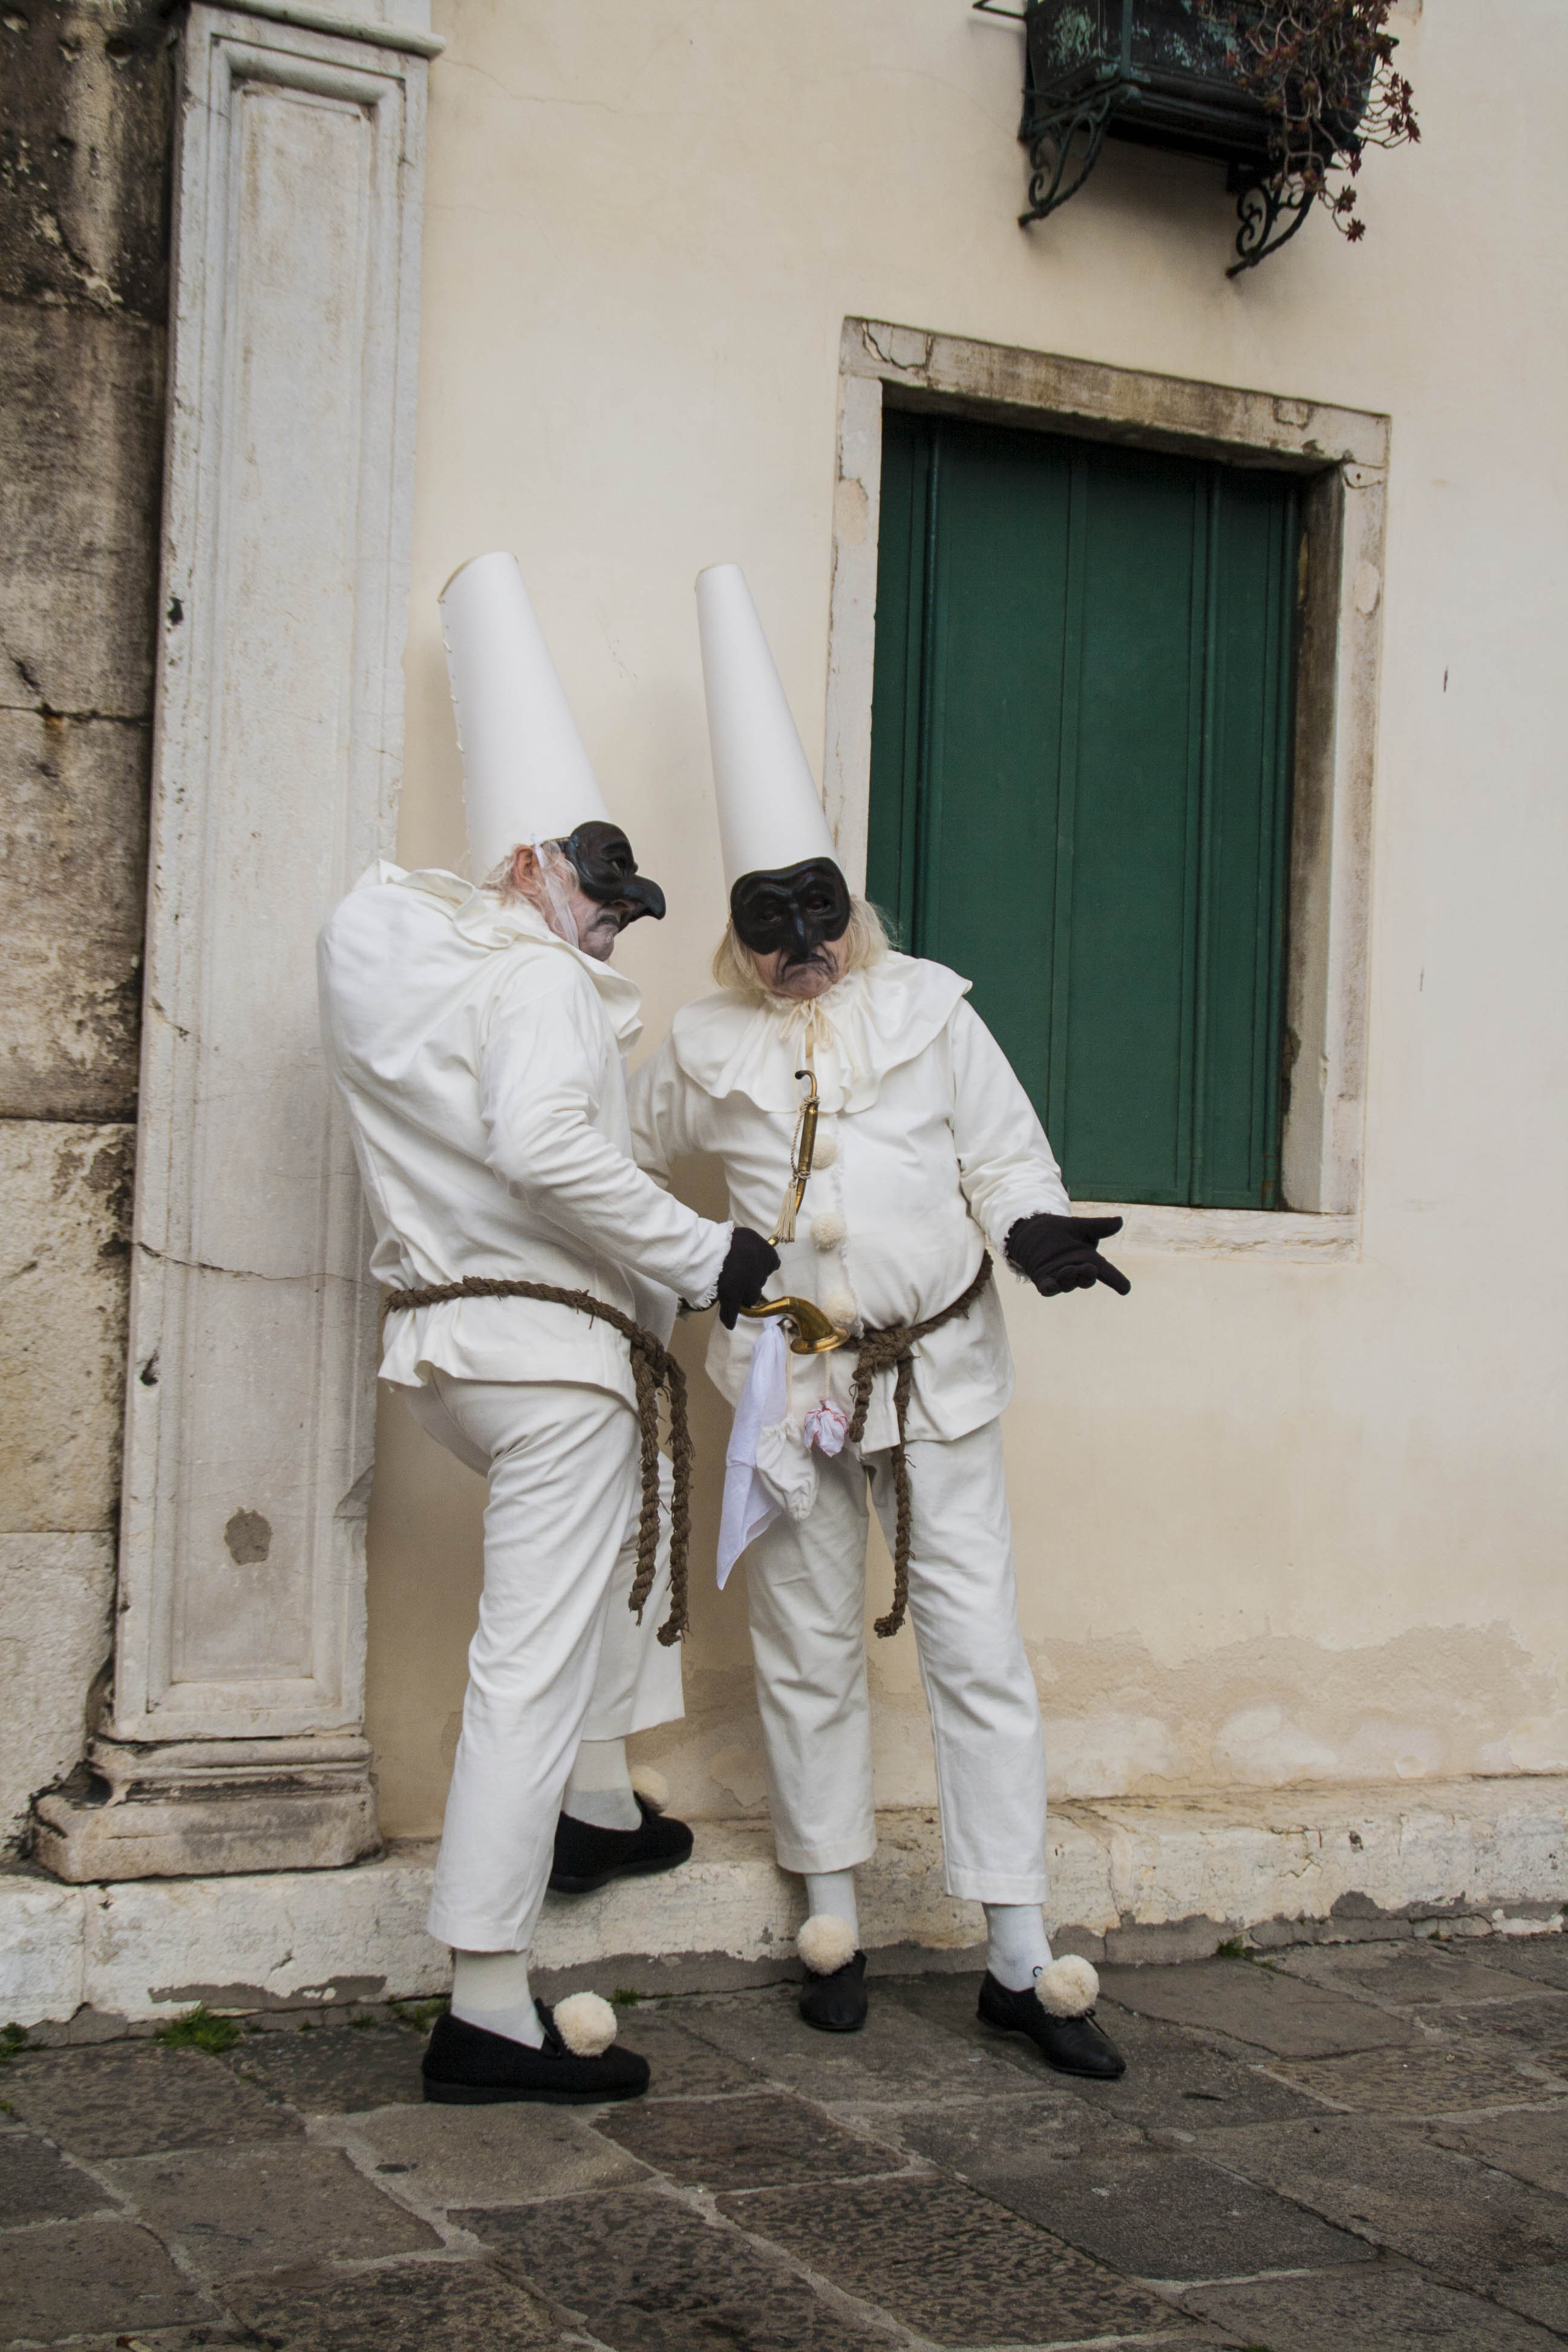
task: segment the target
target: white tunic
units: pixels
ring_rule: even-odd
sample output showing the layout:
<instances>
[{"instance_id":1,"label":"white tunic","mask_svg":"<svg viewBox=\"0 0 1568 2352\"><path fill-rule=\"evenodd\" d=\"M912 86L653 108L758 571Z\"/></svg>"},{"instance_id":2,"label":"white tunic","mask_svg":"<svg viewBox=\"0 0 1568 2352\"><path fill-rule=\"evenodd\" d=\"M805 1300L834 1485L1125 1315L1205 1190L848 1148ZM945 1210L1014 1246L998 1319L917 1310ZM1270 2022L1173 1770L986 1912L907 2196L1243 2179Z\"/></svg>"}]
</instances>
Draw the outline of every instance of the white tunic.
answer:
<instances>
[{"instance_id":1,"label":"white tunic","mask_svg":"<svg viewBox=\"0 0 1568 2352\"><path fill-rule=\"evenodd\" d=\"M1070 1212L1058 1166L1035 1110L991 1034L965 1000L971 983L939 964L893 954L879 965L847 976L811 1008L721 993L682 1009L665 1044L631 1084L633 1147L641 1164L664 1182L678 1158L711 1152L724 1162L733 1219L770 1234L786 1186L800 1087L794 1076L810 1045L822 1105L816 1157L794 1244L781 1245L782 1268L769 1291L804 1296L868 1328L924 1320L959 1297L975 1274L987 1244L1003 1279L1005 1238L1019 1217ZM994 1285L968 1313L919 1345L907 1430L910 1439L959 1438L1001 1412L1011 1394L1013 1368ZM796 1405L823 1392L847 1411L854 1357L843 1350L820 1359L792 1359ZM715 1324L707 1360L710 1377L733 1402L744 1385L755 1328L742 1320L731 1335ZM890 1375L876 1381L863 1444L868 1453L896 1443Z\"/></svg>"},{"instance_id":2,"label":"white tunic","mask_svg":"<svg viewBox=\"0 0 1568 2352\"><path fill-rule=\"evenodd\" d=\"M699 1217L643 1174L631 1160L623 1057L640 1033L640 997L634 983L556 938L534 909L439 871L407 873L385 864L372 870L331 916L319 939L319 972L325 1056L346 1101L375 1240L370 1271L389 1287L435 1286L478 1276L531 1280L588 1291L667 1336L678 1296L696 1305L712 1298L731 1229ZM435 1369L473 1381L583 1382L636 1401L626 1340L574 1309L537 1301L481 1299L446 1303L389 1317L382 1378L416 1387Z\"/></svg>"}]
</instances>

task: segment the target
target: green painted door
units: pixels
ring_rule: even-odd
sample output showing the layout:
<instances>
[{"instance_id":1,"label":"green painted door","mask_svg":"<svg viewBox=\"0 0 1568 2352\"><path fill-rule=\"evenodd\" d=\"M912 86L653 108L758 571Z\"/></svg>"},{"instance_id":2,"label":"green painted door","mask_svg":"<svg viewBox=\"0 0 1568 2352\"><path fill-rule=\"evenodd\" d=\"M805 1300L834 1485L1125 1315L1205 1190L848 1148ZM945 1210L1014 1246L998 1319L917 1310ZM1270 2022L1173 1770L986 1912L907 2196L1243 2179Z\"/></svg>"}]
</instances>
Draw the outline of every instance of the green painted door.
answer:
<instances>
[{"instance_id":1,"label":"green painted door","mask_svg":"<svg viewBox=\"0 0 1568 2352\"><path fill-rule=\"evenodd\" d=\"M1040 1111L1075 1198L1258 1208L1277 1207L1298 497L1289 476L889 410L884 425L868 889L910 950L959 969Z\"/></svg>"}]
</instances>

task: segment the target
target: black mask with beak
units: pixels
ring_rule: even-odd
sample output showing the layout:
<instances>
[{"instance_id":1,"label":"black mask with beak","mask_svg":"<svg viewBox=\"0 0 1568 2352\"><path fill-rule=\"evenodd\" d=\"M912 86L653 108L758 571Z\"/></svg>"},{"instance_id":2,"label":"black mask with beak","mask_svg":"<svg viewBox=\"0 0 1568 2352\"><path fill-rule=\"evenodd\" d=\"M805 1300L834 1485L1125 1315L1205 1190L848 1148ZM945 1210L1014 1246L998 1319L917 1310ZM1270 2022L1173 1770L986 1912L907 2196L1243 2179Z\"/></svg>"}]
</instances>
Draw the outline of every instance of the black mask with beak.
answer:
<instances>
[{"instance_id":1,"label":"black mask with beak","mask_svg":"<svg viewBox=\"0 0 1568 2352\"><path fill-rule=\"evenodd\" d=\"M741 877L731 892L731 915L737 938L757 955L783 952L785 969L818 961L821 947L842 939L851 919L851 900L847 882L836 862L818 856L784 869L753 872Z\"/></svg>"},{"instance_id":2,"label":"black mask with beak","mask_svg":"<svg viewBox=\"0 0 1568 2352\"><path fill-rule=\"evenodd\" d=\"M576 873L582 890L589 898L619 914L621 929L645 915L662 920L667 909L663 891L649 878L639 874L628 838L619 827L604 821L591 821L580 825L558 845Z\"/></svg>"}]
</instances>

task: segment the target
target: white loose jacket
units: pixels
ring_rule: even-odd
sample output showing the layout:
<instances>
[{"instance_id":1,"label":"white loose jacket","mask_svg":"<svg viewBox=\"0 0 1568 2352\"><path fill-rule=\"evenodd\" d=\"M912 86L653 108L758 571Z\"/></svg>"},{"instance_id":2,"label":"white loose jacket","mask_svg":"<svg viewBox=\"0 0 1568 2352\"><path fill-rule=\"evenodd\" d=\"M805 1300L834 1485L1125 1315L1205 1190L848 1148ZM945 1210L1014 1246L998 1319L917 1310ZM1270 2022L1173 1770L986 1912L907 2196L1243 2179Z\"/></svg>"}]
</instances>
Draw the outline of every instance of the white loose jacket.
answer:
<instances>
[{"instance_id":1,"label":"white loose jacket","mask_svg":"<svg viewBox=\"0 0 1568 2352\"><path fill-rule=\"evenodd\" d=\"M346 1102L374 1236L371 1273L388 1287L437 1286L480 1275L588 1290L668 1338L678 1296L696 1305L712 1297L731 1228L699 1218L641 1172L631 1159L623 1057L640 1033L640 994L633 982L556 938L535 910L441 871L408 873L385 864L372 869L331 914L319 939L319 980L325 1057ZM478 1299L446 1303L387 1317L382 1378L416 1387L434 1370L477 1381L586 1383L636 1401L626 1340L574 1309L537 1301Z\"/></svg>"},{"instance_id":2,"label":"white loose jacket","mask_svg":"<svg viewBox=\"0 0 1568 2352\"><path fill-rule=\"evenodd\" d=\"M1004 1281L1005 1234L1021 1216L1070 1210L1044 1129L1001 1050L966 999L971 983L937 963L892 954L880 965L848 975L811 1008L721 992L682 1009L667 1041L631 1083L633 1147L640 1164L663 1183L680 1157L711 1152L724 1162L733 1220L771 1233L787 1184L800 1087L794 1076L810 1045L822 1107L816 1159L794 1243L781 1245L782 1268L768 1290L808 1297L858 1329L916 1322L937 1313L969 1286L987 1244ZM994 1284L971 1310L917 1348L908 1437L955 1439L996 1416L1010 1398L1013 1374L1001 1304ZM846 1349L818 1359L791 1358L795 1412L825 1393L847 1412L854 1356ZM742 1319L731 1335L715 1324L707 1360L710 1377L733 1402L744 1385L755 1328ZM875 1383L863 1444L870 1452L896 1443L890 1374Z\"/></svg>"}]
</instances>

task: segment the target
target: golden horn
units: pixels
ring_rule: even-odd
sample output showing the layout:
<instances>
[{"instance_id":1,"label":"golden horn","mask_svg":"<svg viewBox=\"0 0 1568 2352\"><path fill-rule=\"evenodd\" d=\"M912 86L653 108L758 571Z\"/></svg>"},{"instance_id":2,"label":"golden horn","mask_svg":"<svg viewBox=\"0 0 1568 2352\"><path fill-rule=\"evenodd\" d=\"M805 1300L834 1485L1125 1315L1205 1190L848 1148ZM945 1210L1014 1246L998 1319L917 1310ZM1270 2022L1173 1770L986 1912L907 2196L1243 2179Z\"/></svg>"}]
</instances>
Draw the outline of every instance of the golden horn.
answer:
<instances>
[{"instance_id":1,"label":"golden horn","mask_svg":"<svg viewBox=\"0 0 1568 2352\"><path fill-rule=\"evenodd\" d=\"M846 1335L831 1323L822 1309L811 1301L793 1295L739 1310L748 1319L779 1318L794 1326L795 1335L791 1341L791 1352L805 1355L817 1355L830 1352L845 1345Z\"/></svg>"}]
</instances>

